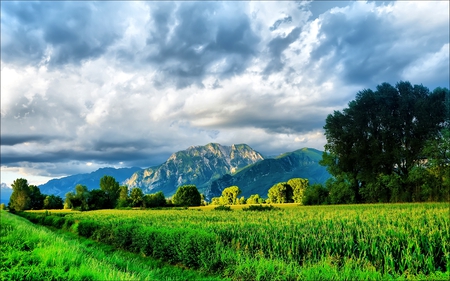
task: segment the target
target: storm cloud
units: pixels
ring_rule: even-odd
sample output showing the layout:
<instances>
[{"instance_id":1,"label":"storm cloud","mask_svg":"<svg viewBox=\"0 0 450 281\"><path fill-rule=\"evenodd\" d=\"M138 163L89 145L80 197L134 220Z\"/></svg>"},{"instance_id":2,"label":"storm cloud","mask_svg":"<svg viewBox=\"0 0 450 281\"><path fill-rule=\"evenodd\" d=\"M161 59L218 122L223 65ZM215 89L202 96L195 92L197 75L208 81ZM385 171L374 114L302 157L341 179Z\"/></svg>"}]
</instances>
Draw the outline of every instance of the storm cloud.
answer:
<instances>
[{"instance_id":1,"label":"storm cloud","mask_svg":"<svg viewBox=\"0 0 450 281\"><path fill-rule=\"evenodd\" d=\"M147 167L160 164L172 153L190 146L216 142L224 144L246 143L265 155L273 155L305 147L322 149L326 141L322 129L327 115L346 106L360 90L374 87L384 82L394 83L405 80L431 88L449 86L449 2L404 1L392 2L371 1L239 2L164 2L87 2L7 2L1 5L1 158L2 180L11 174L29 177L55 177L90 171L104 166L123 167Z\"/></svg>"}]
</instances>

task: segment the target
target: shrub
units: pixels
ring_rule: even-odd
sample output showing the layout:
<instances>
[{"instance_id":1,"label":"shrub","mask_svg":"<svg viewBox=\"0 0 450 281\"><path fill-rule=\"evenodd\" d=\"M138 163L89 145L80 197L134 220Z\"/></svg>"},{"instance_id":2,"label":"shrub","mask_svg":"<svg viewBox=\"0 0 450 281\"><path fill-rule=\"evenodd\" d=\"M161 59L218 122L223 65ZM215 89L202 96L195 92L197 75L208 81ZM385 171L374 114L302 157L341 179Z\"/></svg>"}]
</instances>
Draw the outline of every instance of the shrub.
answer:
<instances>
[{"instance_id":1,"label":"shrub","mask_svg":"<svg viewBox=\"0 0 450 281\"><path fill-rule=\"evenodd\" d=\"M246 211L265 211L282 210L279 208L275 207L271 205L267 206L259 205L251 205L247 208L244 208L241 210Z\"/></svg>"},{"instance_id":2,"label":"shrub","mask_svg":"<svg viewBox=\"0 0 450 281\"><path fill-rule=\"evenodd\" d=\"M216 207L215 206L214 210L219 211L232 211L231 207L229 206L221 205Z\"/></svg>"}]
</instances>

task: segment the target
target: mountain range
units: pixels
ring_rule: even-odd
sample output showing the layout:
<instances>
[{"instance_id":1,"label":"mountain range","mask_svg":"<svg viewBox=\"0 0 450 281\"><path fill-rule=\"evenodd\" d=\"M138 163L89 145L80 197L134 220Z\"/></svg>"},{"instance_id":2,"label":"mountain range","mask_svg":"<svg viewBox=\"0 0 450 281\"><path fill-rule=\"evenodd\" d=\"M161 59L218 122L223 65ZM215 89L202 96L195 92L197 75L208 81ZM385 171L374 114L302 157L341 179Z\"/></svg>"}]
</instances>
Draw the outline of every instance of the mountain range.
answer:
<instances>
[{"instance_id":1,"label":"mountain range","mask_svg":"<svg viewBox=\"0 0 450 281\"><path fill-rule=\"evenodd\" d=\"M241 195L247 197L253 194L258 194L263 197L267 197L267 191L273 184L297 177L308 179L310 183L323 183L330 177L325 167L318 165L322 155L321 151L309 148L304 148L293 152L289 152L276 157L265 157L245 144L237 144L229 146L225 146L215 143L211 143L203 146L192 146L185 150L174 153L165 162L160 165L144 169L136 167L130 168L102 168L87 174L79 174L51 180L44 184L39 186L43 194L52 194L64 197L67 192L74 191L77 184L86 185L90 190L99 188L100 179L105 175L113 176L121 185L126 185L130 188L137 187L141 188L145 194L161 191L168 197L172 196L180 185L189 184L194 184L205 196L209 200L213 197L220 196L223 189L232 185L237 185L242 191ZM10 190L2 187L2 201L10 196Z\"/></svg>"},{"instance_id":2,"label":"mountain range","mask_svg":"<svg viewBox=\"0 0 450 281\"><path fill-rule=\"evenodd\" d=\"M114 177L119 183L123 183L135 172L142 169L137 167L127 168L114 168L108 167L106 168L101 168L93 172L85 174L78 174L65 177L57 179L53 179L44 184L38 186L43 194L53 194L64 198L66 193L75 191L75 185L80 184L85 185L89 190L96 189L100 189L100 179L106 175Z\"/></svg>"},{"instance_id":3,"label":"mountain range","mask_svg":"<svg viewBox=\"0 0 450 281\"><path fill-rule=\"evenodd\" d=\"M240 196L247 198L253 194L258 194L263 197L267 196L268 191L274 184L287 181L292 178L304 178L308 179L310 184L319 183L324 183L330 176L325 167L318 164L322 157L322 152L318 150L309 148L303 148L290 153L286 153L272 159L265 159L254 164L248 166L239 171L234 174L227 174L212 182L210 186L205 192L205 197L209 199L220 196L224 188L231 186L238 186L241 190Z\"/></svg>"},{"instance_id":4,"label":"mountain range","mask_svg":"<svg viewBox=\"0 0 450 281\"><path fill-rule=\"evenodd\" d=\"M230 174L251 164L253 164L264 159L262 155L245 144L240 144L228 146L224 146L216 143L211 143L204 146L194 146L190 147L186 150L177 152L171 155L166 162L158 166L138 171L128 180L124 183L130 188L139 187L146 193L153 193L161 190L166 196L170 196L174 194L179 186L187 184L194 184L201 192L207 189L213 180L217 179L226 174Z\"/></svg>"}]
</instances>

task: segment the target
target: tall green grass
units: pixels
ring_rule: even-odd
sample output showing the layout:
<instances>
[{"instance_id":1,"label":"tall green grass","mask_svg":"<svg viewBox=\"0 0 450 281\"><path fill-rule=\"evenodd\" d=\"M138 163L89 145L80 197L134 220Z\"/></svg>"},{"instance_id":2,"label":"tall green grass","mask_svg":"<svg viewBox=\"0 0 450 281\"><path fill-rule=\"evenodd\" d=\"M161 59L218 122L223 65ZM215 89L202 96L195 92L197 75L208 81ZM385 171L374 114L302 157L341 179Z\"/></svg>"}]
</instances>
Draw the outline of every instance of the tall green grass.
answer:
<instances>
[{"instance_id":1,"label":"tall green grass","mask_svg":"<svg viewBox=\"0 0 450 281\"><path fill-rule=\"evenodd\" d=\"M250 280L352 280L412 279L448 280L450 269L450 239L449 208L447 203L428 203L424 204L395 204L295 207L265 212L246 212L238 210L231 212L201 212L190 210L138 210L128 211L108 210L69 214L60 217L64 222L33 213L24 213L28 218L39 223L68 227L82 236L126 250L204 271L216 273L233 279Z\"/></svg>"},{"instance_id":2,"label":"tall green grass","mask_svg":"<svg viewBox=\"0 0 450 281\"><path fill-rule=\"evenodd\" d=\"M197 272L167 265L159 261L142 257L123 251L118 251L112 247L99 244L91 240L72 238L67 234L55 233L46 228L34 225L20 217L1 211L0 240L1 261L0 270L0 280L217 280L221 279Z\"/></svg>"}]
</instances>

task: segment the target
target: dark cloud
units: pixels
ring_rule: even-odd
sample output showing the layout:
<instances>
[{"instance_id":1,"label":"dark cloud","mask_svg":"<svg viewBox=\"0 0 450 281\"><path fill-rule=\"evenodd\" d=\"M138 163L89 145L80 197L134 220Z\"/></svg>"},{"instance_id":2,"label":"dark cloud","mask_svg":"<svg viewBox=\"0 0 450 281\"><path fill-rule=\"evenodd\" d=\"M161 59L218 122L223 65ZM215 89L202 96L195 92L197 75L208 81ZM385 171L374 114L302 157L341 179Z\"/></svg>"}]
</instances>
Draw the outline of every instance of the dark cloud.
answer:
<instances>
[{"instance_id":1,"label":"dark cloud","mask_svg":"<svg viewBox=\"0 0 450 281\"><path fill-rule=\"evenodd\" d=\"M13 146L19 144L34 142L41 143L49 143L52 139L53 141L54 137L46 135L4 135L2 134L0 138L0 142L2 146Z\"/></svg>"},{"instance_id":2,"label":"dark cloud","mask_svg":"<svg viewBox=\"0 0 450 281\"><path fill-rule=\"evenodd\" d=\"M311 64L314 65L321 60L323 70L322 79L328 79L330 72L337 74L347 83L353 85L376 85L385 81L393 82L402 80L402 72L412 63L424 55L424 51L432 53L437 52L448 40L448 31L440 34L424 34L423 30L417 29L416 38L411 38L404 35L404 31L388 18L382 16L373 11L369 11L356 16L342 11L333 13L326 13L321 16L321 27L318 35L323 38L319 45L311 54ZM404 42L408 40L408 45Z\"/></svg>"},{"instance_id":3,"label":"dark cloud","mask_svg":"<svg viewBox=\"0 0 450 281\"><path fill-rule=\"evenodd\" d=\"M203 78L208 74L215 74L220 78L224 78L241 73L246 69L249 59L256 55L259 39L256 33L252 30L248 16L235 8L227 9L234 14L224 14L227 3L215 2L202 2L198 3L183 2L179 3L165 3L161 5L154 3L149 3L152 20L149 26L150 31L147 41L148 56L146 61L157 65L163 76L165 81L175 82L180 89L194 83L200 85ZM220 64L219 69L213 69L215 64Z\"/></svg>"},{"instance_id":4,"label":"dark cloud","mask_svg":"<svg viewBox=\"0 0 450 281\"><path fill-rule=\"evenodd\" d=\"M13 2L7 1L2 4L2 37L6 37L2 42L1 51L2 61L24 65L28 64L35 65L45 60L51 66L63 65L68 63L77 64L84 60L96 58L105 53L109 46L122 35L123 31L120 15L121 3L117 2L86 2L82 1L72 2L59 1L45 2L27 2L21 1ZM102 10L102 14L98 14L98 10Z\"/></svg>"}]
</instances>

